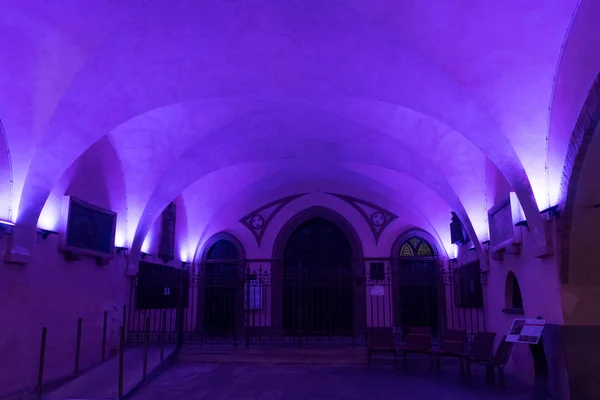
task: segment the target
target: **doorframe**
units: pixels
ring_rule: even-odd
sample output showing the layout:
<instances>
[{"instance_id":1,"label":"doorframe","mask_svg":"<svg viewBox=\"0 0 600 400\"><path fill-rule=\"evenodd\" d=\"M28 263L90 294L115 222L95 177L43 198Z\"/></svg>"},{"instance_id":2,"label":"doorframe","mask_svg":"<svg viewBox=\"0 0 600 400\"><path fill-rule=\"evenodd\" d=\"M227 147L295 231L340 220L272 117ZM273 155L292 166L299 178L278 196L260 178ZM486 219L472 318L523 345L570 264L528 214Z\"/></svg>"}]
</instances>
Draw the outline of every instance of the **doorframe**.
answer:
<instances>
[{"instance_id":1,"label":"doorframe","mask_svg":"<svg viewBox=\"0 0 600 400\"><path fill-rule=\"evenodd\" d=\"M313 218L323 218L333 223L344 233L350 244L352 252L353 290L353 323L355 333L366 328L366 293L363 285L355 284L360 280L365 281L365 267L362 243L357 232L347 219L337 212L322 206L313 206L297 213L286 221L278 233L274 243L272 255L273 261L271 269L272 283L272 304L271 327L275 335L283 335L283 284L284 252L288 241L293 232L303 223Z\"/></svg>"},{"instance_id":2,"label":"doorframe","mask_svg":"<svg viewBox=\"0 0 600 400\"><path fill-rule=\"evenodd\" d=\"M227 240L235 246L238 252L238 259L234 260L226 260L233 264L237 264L238 282L245 278L246 268L246 253L242 243L236 236L228 232L219 232L208 239L202 250L197 277L198 279L197 296L196 331L202 333L204 332L206 297L206 265L212 262L207 260L208 253L213 245L222 240ZM237 329L244 326L245 322L244 313L244 290L241 285L237 285L237 303L236 305L237 315L236 319ZM213 263L224 263L225 260L214 260Z\"/></svg>"},{"instance_id":3,"label":"doorframe","mask_svg":"<svg viewBox=\"0 0 600 400\"><path fill-rule=\"evenodd\" d=\"M392 281L392 294L393 298L392 307L394 325L398 327L402 327L402 322L400 317L402 307L401 300L402 278L400 274L402 263L409 261L428 261L434 263L437 269L436 274L436 285L438 304L437 316L438 330L445 328L447 319L446 296L443 277L444 269L444 260L442 248L434 236L425 230L418 228L411 228L401 233L395 240L392 246L390 258ZM400 257L399 254L401 247L407 240L415 236L421 238L431 246L434 256L432 257Z\"/></svg>"}]
</instances>

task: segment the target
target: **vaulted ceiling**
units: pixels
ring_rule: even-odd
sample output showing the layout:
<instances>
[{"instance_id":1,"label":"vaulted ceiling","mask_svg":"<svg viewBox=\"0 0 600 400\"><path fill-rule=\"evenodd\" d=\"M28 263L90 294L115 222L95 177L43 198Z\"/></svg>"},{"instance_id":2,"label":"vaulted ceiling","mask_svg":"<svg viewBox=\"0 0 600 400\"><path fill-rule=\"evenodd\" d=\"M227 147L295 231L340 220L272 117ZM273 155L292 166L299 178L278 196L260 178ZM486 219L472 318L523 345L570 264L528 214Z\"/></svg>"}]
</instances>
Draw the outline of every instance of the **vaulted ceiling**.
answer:
<instances>
[{"instance_id":1,"label":"vaulted ceiling","mask_svg":"<svg viewBox=\"0 0 600 400\"><path fill-rule=\"evenodd\" d=\"M33 226L52 205L49 197L71 166L83 156L94 152L121 175L111 180L111 195L128 214L121 224L125 241L138 248L154 221L167 204L180 194L194 217L190 229L197 241L220 214L241 213L233 204L238 196L257 198L293 182L336 183L340 190L361 191L374 203L396 204L423 216L435 230L446 229L452 209L481 241L487 239L486 210L494 203L485 181L491 168L500 172L518 195L533 232L542 240L538 210L557 203L565 155L573 126L591 83L600 69L600 31L595 24L600 16L600 2L571 0L539 2L476 0L348 0L328 1L306 0L105 0L90 2L71 0L0 0L2 11L0 18L0 113L5 141L0 141L0 217Z\"/></svg>"}]
</instances>

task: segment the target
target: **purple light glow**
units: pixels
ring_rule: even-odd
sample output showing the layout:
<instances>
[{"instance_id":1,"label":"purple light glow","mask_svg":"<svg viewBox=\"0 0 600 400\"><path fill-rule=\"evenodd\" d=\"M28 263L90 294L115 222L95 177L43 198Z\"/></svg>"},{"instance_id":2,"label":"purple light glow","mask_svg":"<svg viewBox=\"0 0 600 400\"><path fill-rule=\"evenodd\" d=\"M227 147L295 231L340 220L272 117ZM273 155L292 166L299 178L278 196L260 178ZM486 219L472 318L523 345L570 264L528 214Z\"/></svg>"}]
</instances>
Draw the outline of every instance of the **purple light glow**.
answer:
<instances>
[{"instance_id":1,"label":"purple light glow","mask_svg":"<svg viewBox=\"0 0 600 400\"><path fill-rule=\"evenodd\" d=\"M473 18L460 7L427 9L414 3L396 4L389 23L373 25L370 19L389 14L389 8L352 2L357 13L343 13L336 4L319 5L319 11L287 2L284 7L261 7L262 21L275 27L266 34L249 21L257 9L252 1L215 31L211 17L227 6L216 1L187 5L185 11L156 2L141 10L137 1L120 5L102 4L93 14L73 7L68 15L58 13L59 7L40 6L45 16L55 22L52 27L36 24L37 18L7 5L5 13L33 28L28 32L10 30L10 47L20 49L0 72L12 78L1 80L3 100L0 111L3 124L0 157L0 194L0 218L52 230L59 226L59 208L54 199L67 193L99 202L119 214L116 243L141 248L162 206L183 192L205 189L193 184L226 167L264 162L266 170L278 170L285 162L316 163L326 158L333 164L354 164L353 169L394 188L401 184L403 194L430 189L442 199L443 206L430 205L420 211L442 238L442 212L449 207L460 212L476 241L488 239L486 213L494 200L487 197L485 162L489 158L517 195L534 235L542 232L538 210L559 202L563 161L575 117L600 64L600 55L581 59L581 47L600 40L593 23L600 10L590 2L582 2L561 54L561 45L578 1L570 0L515 10L490 3L489 16ZM266 172L258 170L226 180L213 204L225 204L247 182L260 182ZM219 208L201 205L197 221L187 216L190 237L198 239ZM219 154L234 149L233 155L220 158L221 166L201 165L202 154ZM515 28L535 32L518 42L505 28L507 20ZM33 34L47 37L45 53L39 53ZM103 183L92 187L83 182L90 175L98 176ZM334 27L314 15L336 16ZM316 146L329 149L318 155L303 150ZM419 184L399 181L398 174L410 175ZM169 15L164 24L151 23L155 15ZM375 167L388 172L375 178L370 171ZM415 38L415 31L421 39L396 42L393 37ZM198 52L197 37L210 44ZM137 52L124 51L123 37ZM399 14L413 23L393 23ZM182 38L176 47L167 37ZM432 27L444 25L444 36ZM266 192L281 184L274 179ZM552 111L548 128L547 110L549 103ZM478 35L467 35L464 26Z\"/></svg>"}]
</instances>

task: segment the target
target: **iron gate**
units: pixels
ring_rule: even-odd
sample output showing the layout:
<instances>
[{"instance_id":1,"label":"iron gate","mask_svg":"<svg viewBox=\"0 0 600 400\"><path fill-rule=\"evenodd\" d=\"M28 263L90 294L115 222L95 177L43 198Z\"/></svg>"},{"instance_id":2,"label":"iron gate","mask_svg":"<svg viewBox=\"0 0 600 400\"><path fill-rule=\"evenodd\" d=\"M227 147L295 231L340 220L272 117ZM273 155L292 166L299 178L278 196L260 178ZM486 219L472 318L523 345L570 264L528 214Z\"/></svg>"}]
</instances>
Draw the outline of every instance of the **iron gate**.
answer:
<instances>
[{"instance_id":1,"label":"iron gate","mask_svg":"<svg viewBox=\"0 0 600 400\"><path fill-rule=\"evenodd\" d=\"M262 266L250 267L250 261L233 265L204 267L203 271L197 272L159 266L131 277L130 303L126 327L129 343L142 343L145 339L145 320L149 322L149 337L151 342L192 343L207 345L225 344L234 346L335 344L364 345L366 328L371 327L393 327L400 342L403 325L430 324L430 320L405 323L407 313L418 313L424 309L417 304L407 305L407 296L417 297L420 286L407 280L408 291L397 282L402 273L390 262L372 263L363 276L354 276L351 271L324 269L319 273L303 268L290 269L278 276ZM461 279L457 268L449 271L437 271L435 279L441 282L436 300L429 294L420 297L422 301L430 300L438 305L431 315L437 315L442 327L465 329L471 333L486 329L484 309L460 300ZM486 275L481 273L481 283L484 288ZM436 307L428 304L425 309L430 311Z\"/></svg>"}]
</instances>

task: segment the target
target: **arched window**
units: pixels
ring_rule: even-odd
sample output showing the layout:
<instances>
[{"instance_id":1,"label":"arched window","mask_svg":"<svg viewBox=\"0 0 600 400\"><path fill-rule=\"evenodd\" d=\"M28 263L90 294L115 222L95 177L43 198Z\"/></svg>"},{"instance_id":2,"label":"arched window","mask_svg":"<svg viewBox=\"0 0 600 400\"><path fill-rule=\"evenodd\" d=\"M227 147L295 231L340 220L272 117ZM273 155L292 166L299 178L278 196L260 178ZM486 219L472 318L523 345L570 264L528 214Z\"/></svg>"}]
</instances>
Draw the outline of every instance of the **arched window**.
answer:
<instances>
[{"instance_id":1,"label":"arched window","mask_svg":"<svg viewBox=\"0 0 600 400\"><path fill-rule=\"evenodd\" d=\"M214 335L222 337L234 337L237 328L243 323L243 312L239 312L243 304L243 292L240 292L240 271L242 267L243 249L237 247L233 241L226 237L217 240L209 247L205 254L204 264L203 287L203 294L199 296L199 309L203 310L203 332L209 336Z\"/></svg>"},{"instance_id":2,"label":"arched window","mask_svg":"<svg viewBox=\"0 0 600 400\"><path fill-rule=\"evenodd\" d=\"M405 241L400 248L400 252L399 253L400 257L433 257L434 255L433 248L428 242L421 238L416 236L413 236Z\"/></svg>"},{"instance_id":3,"label":"arched window","mask_svg":"<svg viewBox=\"0 0 600 400\"><path fill-rule=\"evenodd\" d=\"M432 245L419 236L411 236L400 245L398 254L400 259L398 265L396 285L398 291L396 311L398 310L396 318L405 329L412 327L429 327L435 330L438 326L439 320L439 303L438 286L439 271Z\"/></svg>"},{"instance_id":4,"label":"arched window","mask_svg":"<svg viewBox=\"0 0 600 400\"><path fill-rule=\"evenodd\" d=\"M225 239L221 239L212 245L209 250L207 254L206 261L216 260L239 260L239 253L235 245L230 241Z\"/></svg>"}]
</instances>

